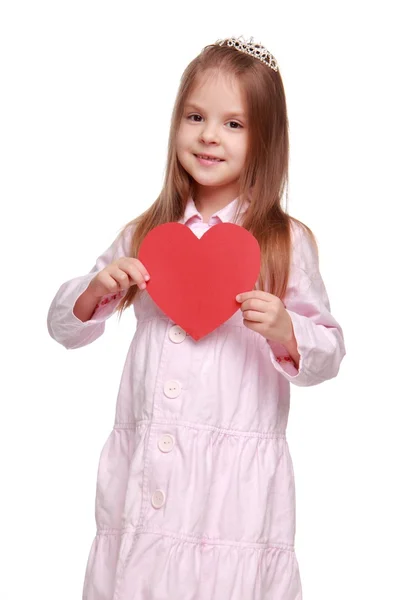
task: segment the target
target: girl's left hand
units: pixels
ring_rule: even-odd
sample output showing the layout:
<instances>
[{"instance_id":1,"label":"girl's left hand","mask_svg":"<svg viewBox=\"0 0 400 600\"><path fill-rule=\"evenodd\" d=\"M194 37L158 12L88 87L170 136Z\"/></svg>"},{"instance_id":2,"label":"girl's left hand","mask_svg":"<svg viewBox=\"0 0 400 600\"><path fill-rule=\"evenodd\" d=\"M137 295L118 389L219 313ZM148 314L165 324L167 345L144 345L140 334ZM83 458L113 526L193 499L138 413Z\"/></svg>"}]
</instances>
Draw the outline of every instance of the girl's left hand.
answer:
<instances>
[{"instance_id":1,"label":"girl's left hand","mask_svg":"<svg viewBox=\"0 0 400 600\"><path fill-rule=\"evenodd\" d=\"M236 300L241 303L241 308L243 315L243 324L247 327L259 333L267 339L284 344L289 343L293 338L294 332L291 318L280 298L270 293L260 290L253 290L237 295Z\"/></svg>"}]
</instances>

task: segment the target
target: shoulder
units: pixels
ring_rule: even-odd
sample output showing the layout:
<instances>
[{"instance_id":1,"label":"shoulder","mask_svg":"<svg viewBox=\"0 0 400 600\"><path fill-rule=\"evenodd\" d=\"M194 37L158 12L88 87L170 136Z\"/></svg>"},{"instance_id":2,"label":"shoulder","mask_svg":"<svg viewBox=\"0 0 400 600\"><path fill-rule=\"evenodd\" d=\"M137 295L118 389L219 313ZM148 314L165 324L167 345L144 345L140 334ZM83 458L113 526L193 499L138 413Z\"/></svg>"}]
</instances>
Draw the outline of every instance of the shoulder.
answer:
<instances>
[{"instance_id":1,"label":"shoulder","mask_svg":"<svg viewBox=\"0 0 400 600\"><path fill-rule=\"evenodd\" d=\"M306 270L308 270L319 267L318 242L315 235L309 227L294 217L290 217L291 238L292 244L292 264Z\"/></svg>"},{"instance_id":2,"label":"shoulder","mask_svg":"<svg viewBox=\"0 0 400 600\"><path fill-rule=\"evenodd\" d=\"M115 241L115 244L118 248L120 256L128 256L131 254L132 242L135 231L137 227L136 220L131 221L122 227L119 232Z\"/></svg>"}]
</instances>

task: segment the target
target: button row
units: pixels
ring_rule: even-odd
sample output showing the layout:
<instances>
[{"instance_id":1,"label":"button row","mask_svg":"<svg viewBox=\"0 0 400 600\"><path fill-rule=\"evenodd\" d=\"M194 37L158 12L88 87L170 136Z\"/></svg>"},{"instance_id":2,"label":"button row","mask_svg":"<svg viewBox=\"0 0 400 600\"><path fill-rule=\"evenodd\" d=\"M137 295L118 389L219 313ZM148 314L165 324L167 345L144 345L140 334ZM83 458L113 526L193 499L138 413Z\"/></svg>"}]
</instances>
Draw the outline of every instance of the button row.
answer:
<instances>
[{"instance_id":1,"label":"button row","mask_svg":"<svg viewBox=\"0 0 400 600\"><path fill-rule=\"evenodd\" d=\"M162 452L167 453L171 452L175 444L175 438L170 434L165 434L159 438L158 443L158 447ZM161 508L165 502L165 493L160 488L153 493L151 500L152 506L157 509Z\"/></svg>"},{"instance_id":2,"label":"button row","mask_svg":"<svg viewBox=\"0 0 400 600\"><path fill-rule=\"evenodd\" d=\"M164 394L169 398L177 398L181 393L182 387L179 381L174 380L170 380L164 383ZM158 449L164 453L170 453L175 445L175 438L170 434L165 434L158 439ZM187 334L180 326L175 325L170 328L168 335L170 340L175 344L182 343L185 339ZM152 495L151 500L152 506L157 509L161 508L165 502L165 494L162 489L157 489Z\"/></svg>"}]
</instances>

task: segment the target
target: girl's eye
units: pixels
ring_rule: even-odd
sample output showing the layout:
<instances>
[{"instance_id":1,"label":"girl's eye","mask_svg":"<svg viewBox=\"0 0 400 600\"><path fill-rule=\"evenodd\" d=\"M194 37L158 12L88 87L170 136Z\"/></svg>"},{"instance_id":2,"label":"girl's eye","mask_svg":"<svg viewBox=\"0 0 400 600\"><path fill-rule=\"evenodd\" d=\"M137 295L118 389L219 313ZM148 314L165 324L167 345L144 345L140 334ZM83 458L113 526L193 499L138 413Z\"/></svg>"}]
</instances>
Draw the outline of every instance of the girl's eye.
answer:
<instances>
[{"instance_id":1,"label":"girl's eye","mask_svg":"<svg viewBox=\"0 0 400 600\"><path fill-rule=\"evenodd\" d=\"M233 123L239 127L229 127L232 129L242 128L242 125L241 125L235 121L229 121L229 123ZM200 115L196 114L192 114L194 115L189 115L188 118L191 119L191 117L200 117L201 119ZM196 120L195 122L200 122Z\"/></svg>"}]
</instances>

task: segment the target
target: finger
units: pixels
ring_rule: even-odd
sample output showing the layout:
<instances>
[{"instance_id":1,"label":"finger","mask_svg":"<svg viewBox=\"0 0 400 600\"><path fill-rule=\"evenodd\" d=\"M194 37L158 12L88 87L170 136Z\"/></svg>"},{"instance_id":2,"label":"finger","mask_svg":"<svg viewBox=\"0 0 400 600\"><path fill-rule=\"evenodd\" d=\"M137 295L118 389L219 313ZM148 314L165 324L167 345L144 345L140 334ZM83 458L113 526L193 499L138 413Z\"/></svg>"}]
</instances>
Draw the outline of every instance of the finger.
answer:
<instances>
[{"instance_id":1,"label":"finger","mask_svg":"<svg viewBox=\"0 0 400 600\"><path fill-rule=\"evenodd\" d=\"M136 260L130 260L128 257L119 261L119 266L115 265L119 271L125 272L127 278L129 278L129 284L125 279L125 288L129 288L131 285L136 284L142 289L146 288L146 284L144 276L142 272L139 268Z\"/></svg>"},{"instance_id":2,"label":"finger","mask_svg":"<svg viewBox=\"0 0 400 600\"><path fill-rule=\"evenodd\" d=\"M141 277L141 273L140 275L138 270L135 280L135 274L133 278L131 274L132 273L124 271L125 267L121 268L114 264L113 267L110 271L111 276L115 279L121 289L127 289L136 283L137 276Z\"/></svg>"},{"instance_id":3,"label":"finger","mask_svg":"<svg viewBox=\"0 0 400 600\"><path fill-rule=\"evenodd\" d=\"M114 273L113 273L109 271L101 274L101 284L104 286L105 290L105 294L113 293L118 292L120 288L120 284L118 280L115 278Z\"/></svg>"},{"instance_id":4,"label":"finger","mask_svg":"<svg viewBox=\"0 0 400 600\"><path fill-rule=\"evenodd\" d=\"M271 300L273 297L273 295L266 292L262 290L252 290L250 291L241 293L236 296L236 300L239 302L242 302L248 299L253 298L257 298L267 300Z\"/></svg>"},{"instance_id":5,"label":"finger","mask_svg":"<svg viewBox=\"0 0 400 600\"><path fill-rule=\"evenodd\" d=\"M249 310L253 310L258 311L263 313L267 312L268 308L268 303L264 300L259 299L255 298L250 298L242 303L241 306L241 310L244 311Z\"/></svg>"},{"instance_id":6,"label":"finger","mask_svg":"<svg viewBox=\"0 0 400 600\"><path fill-rule=\"evenodd\" d=\"M247 310L243 312L243 317L245 321L258 322L262 323L263 319L263 313L262 313L258 311L251 310Z\"/></svg>"},{"instance_id":7,"label":"finger","mask_svg":"<svg viewBox=\"0 0 400 600\"><path fill-rule=\"evenodd\" d=\"M131 280L131 285L134 284L142 285L146 281L146 277L150 278L149 274L140 261L131 257L124 257L118 261L118 265L120 269L124 270L129 276Z\"/></svg>"},{"instance_id":8,"label":"finger","mask_svg":"<svg viewBox=\"0 0 400 600\"><path fill-rule=\"evenodd\" d=\"M245 320L243 322L244 326L258 333L263 333L263 324L256 322Z\"/></svg>"},{"instance_id":9,"label":"finger","mask_svg":"<svg viewBox=\"0 0 400 600\"><path fill-rule=\"evenodd\" d=\"M129 265L128 264L127 271L130 273L133 280L133 283L136 283L139 288L143 290L147 287L147 282L146 284L145 276L142 271L138 268L137 263Z\"/></svg>"},{"instance_id":10,"label":"finger","mask_svg":"<svg viewBox=\"0 0 400 600\"><path fill-rule=\"evenodd\" d=\"M143 276L146 281L149 279L150 279L150 275L148 272L148 271L142 262L138 259L134 259L135 263L135 264Z\"/></svg>"}]
</instances>

